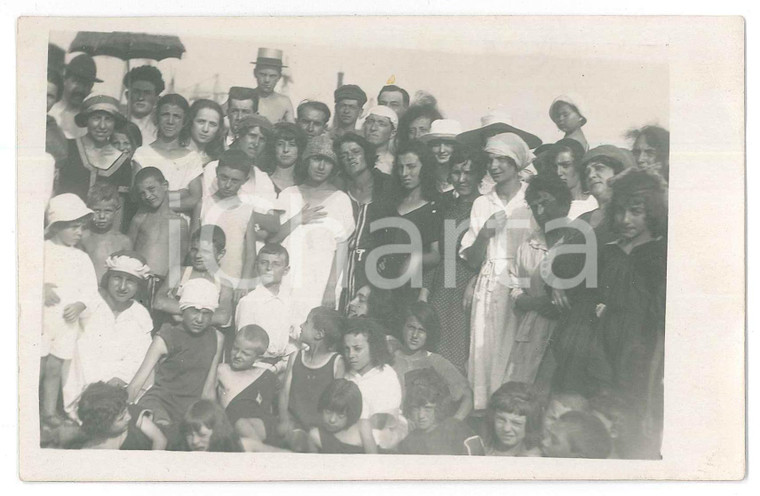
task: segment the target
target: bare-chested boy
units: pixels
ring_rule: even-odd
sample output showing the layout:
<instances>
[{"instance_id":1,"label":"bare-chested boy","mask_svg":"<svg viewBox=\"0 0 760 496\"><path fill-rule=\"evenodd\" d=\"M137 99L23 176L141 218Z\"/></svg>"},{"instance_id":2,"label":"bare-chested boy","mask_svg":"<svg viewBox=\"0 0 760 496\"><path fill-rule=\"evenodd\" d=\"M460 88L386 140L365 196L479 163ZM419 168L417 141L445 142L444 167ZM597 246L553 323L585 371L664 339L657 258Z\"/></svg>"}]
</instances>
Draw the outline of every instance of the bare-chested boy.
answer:
<instances>
[{"instance_id":1,"label":"bare-chested boy","mask_svg":"<svg viewBox=\"0 0 760 496\"><path fill-rule=\"evenodd\" d=\"M186 255L188 243L188 226L186 220L169 208L168 195L169 185L160 170L154 167L147 167L140 170L135 176L134 189L140 203L139 209L131 222L128 235L134 246L134 250L145 258L153 273L160 281L168 276L172 266L178 277L180 264ZM177 250L174 254L171 250Z\"/></svg>"},{"instance_id":2,"label":"bare-chested boy","mask_svg":"<svg viewBox=\"0 0 760 496\"><path fill-rule=\"evenodd\" d=\"M97 279L99 283L106 271L105 261L113 253L124 250L132 250L132 241L125 235L113 227L120 207L120 201L117 187L111 183L101 182L95 182L88 194L87 205L94 213L85 231L83 232L80 244L82 248L89 256L95 268Z\"/></svg>"}]
</instances>

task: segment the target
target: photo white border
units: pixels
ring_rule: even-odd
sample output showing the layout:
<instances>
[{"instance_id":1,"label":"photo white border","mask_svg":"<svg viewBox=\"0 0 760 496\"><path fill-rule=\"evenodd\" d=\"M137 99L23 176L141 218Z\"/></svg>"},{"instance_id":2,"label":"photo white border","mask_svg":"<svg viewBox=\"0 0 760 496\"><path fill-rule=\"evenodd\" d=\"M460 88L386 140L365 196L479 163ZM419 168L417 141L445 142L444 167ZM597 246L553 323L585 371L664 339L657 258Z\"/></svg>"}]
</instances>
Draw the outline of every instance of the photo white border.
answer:
<instances>
[{"instance_id":1,"label":"photo white border","mask_svg":"<svg viewBox=\"0 0 760 496\"><path fill-rule=\"evenodd\" d=\"M377 475L377 464L393 478L449 478L449 464L467 472L463 478L485 478L497 472L503 478L575 478L734 479L744 474L744 369L728 366L744 361L744 273L743 190L744 184L743 91L743 37L741 19L651 18L639 20L646 25L646 34L620 25L620 18L564 19L558 23L546 18L511 19L521 26L513 31L529 35L540 24L552 23L553 34L560 40L580 35L638 41L645 35L647 40L668 40L671 52L671 152L670 237L666 387L666 428L662 462L499 459L428 458L426 463L415 463L414 457L352 457L342 470L341 478L367 479ZM130 459L117 452L70 452L42 450L26 442L37 428L35 401L21 410L21 469L23 479L72 480L113 478L112 466L120 466L119 480L195 479L240 480L239 469L249 473L254 465L268 480L293 479L293 468L283 469L283 456L296 459L306 478L336 478L325 470L330 455L205 455L178 453L140 453L135 463L115 464ZM24 38L25 31L19 30L19 148L19 171L25 170L30 150L26 136L44 136L43 122L22 117L44 113L42 99L47 36ZM42 240L40 209L29 199L34 192L26 174L19 174L19 226L22 275L19 279L22 336L34 336L39 324L29 312L40 297L39 266L27 261L41 260L41 243L23 243L23 239ZM36 349L24 338L19 344L20 374L20 391L34 391L38 367ZM719 45L698 27L702 22L705 28L733 30L733 38ZM716 227L693 234L695 224L706 218L715 219L716 208L721 210ZM719 162L720 176L725 182L719 192L707 180ZM166 468L186 464L182 457L186 455L194 473ZM709 308L697 308L703 297L717 294ZM45 30L51 27L50 19L35 19L32 23ZM97 20L89 29L108 30L108 21ZM704 369L707 362L723 367L714 374ZM78 29L65 24L58 18L53 29ZM725 270L718 276L705 275L716 265ZM722 425L721 436L704 427ZM140 30L147 31L145 19L139 19ZM241 20L225 21L225 30ZM412 464L416 473L408 476Z\"/></svg>"}]
</instances>

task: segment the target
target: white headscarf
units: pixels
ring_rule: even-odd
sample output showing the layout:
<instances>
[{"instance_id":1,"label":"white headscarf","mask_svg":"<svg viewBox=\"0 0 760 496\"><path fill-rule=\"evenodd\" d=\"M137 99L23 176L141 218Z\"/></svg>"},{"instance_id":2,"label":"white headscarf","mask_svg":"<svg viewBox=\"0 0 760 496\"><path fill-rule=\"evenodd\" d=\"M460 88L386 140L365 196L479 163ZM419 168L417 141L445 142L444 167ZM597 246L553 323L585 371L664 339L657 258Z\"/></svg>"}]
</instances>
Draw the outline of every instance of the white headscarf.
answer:
<instances>
[{"instance_id":1,"label":"white headscarf","mask_svg":"<svg viewBox=\"0 0 760 496\"><path fill-rule=\"evenodd\" d=\"M376 105L368 110L366 114L367 118L370 115L377 115L377 116L389 118L392 124L394 129L398 129L398 116L394 110L389 107L382 105Z\"/></svg>"},{"instance_id":2,"label":"white headscarf","mask_svg":"<svg viewBox=\"0 0 760 496\"><path fill-rule=\"evenodd\" d=\"M122 272L133 276L141 280L147 279L150 272L150 267L137 258L131 256L127 254L115 254L108 257L105 262L106 271L113 271Z\"/></svg>"},{"instance_id":3,"label":"white headscarf","mask_svg":"<svg viewBox=\"0 0 760 496\"><path fill-rule=\"evenodd\" d=\"M517 135L512 133L503 133L488 138L484 151L490 153L511 158L517 166L518 171L523 169L531 164L535 157L524 140Z\"/></svg>"},{"instance_id":4,"label":"white headscarf","mask_svg":"<svg viewBox=\"0 0 760 496\"><path fill-rule=\"evenodd\" d=\"M214 283L202 278L191 279L183 284L179 305L181 310L192 307L199 309L207 309L213 311L217 310L219 298L219 291Z\"/></svg>"}]
</instances>

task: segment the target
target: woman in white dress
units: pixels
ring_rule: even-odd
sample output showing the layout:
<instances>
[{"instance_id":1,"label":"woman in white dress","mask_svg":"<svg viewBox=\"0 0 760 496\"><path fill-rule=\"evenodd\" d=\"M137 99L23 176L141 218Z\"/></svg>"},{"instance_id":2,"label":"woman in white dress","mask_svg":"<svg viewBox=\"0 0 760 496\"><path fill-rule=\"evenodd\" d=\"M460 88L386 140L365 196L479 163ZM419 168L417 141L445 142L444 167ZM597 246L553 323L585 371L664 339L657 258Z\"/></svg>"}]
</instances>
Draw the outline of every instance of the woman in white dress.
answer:
<instances>
[{"instance_id":1,"label":"woman in white dress","mask_svg":"<svg viewBox=\"0 0 760 496\"><path fill-rule=\"evenodd\" d=\"M158 137L152 144L142 146L135 151L133 159L141 168L152 166L158 168L163 174L169 184L169 205L172 210L185 214L190 215L202 196L202 185L201 176L203 172L203 164L201 156L195 151L183 145L180 140L180 134L189 115L189 106L185 98L177 94L168 94L160 98L157 105L158 131Z\"/></svg>"},{"instance_id":2,"label":"woman in white dress","mask_svg":"<svg viewBox=\"0 0 760 496\"><path fill-rule=\"evenodd\" d=\"M297 185L287 188L280 193L275 210L280 212L283 223L279 231L268 238L269 242L280 242L288 250L290 257L289 277L293 288L293 297L296 307L308 314L309 309L322 305L335 308L336 304L340 269L345 266L346 244L355 227L350 198L333 185L330 179L337 170L337 159L332 147L332 141L325 135L312 138L305 150Z\"/></svg>"},{"instance_id":3,"label":"woman in white dress","mask_svg":"<svg viewBox=\"0 0 760 496\"><path fill-rule=\"evenodd\" d=\"M486 408L488 399L503 383L505 373L518 323L510 298L508 266L514 258L517 249L535 227L531 212L525 201L524 192L527 185L520 180L519 172L530 164L534 157L527 144L516 134L504 133L488 138L484 151L490 156L488 170L495 183L492 191L476 199L471 210L470 226L461 243L460 254L474 268L481 268L476 282L472 304L470 350L467 369L469 382L474 394L474 409L479 410Z\"/></svg>"}]
</instances>

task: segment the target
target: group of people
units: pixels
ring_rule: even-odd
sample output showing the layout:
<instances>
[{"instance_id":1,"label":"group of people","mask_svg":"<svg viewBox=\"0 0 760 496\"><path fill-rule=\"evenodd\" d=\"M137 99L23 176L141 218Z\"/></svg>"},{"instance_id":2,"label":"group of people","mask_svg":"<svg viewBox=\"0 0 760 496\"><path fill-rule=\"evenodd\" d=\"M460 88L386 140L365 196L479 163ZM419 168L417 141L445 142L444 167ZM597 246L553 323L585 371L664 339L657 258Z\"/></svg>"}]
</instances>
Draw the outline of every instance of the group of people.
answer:
<instances>
[{"instance_id":1,"label":"group of people","mask_svg":"<svg viewBox=\"0 0 760 496\"><path fill-rule=\"evenodd\" d=\"M457 120L444 118L433 97L411 101L409 92L396 85L382 86L372 107L363 88L348 83L334 90L334 107L310 99L294 108L288 97L275 91L283 69L282 51L260 48L253 72L257 87L231 87L225 104L167 93L161 72L153 66L135 67L124 76L126 106L111 96L90 94L98 73L92 57L77 54L61 71L48 71L47 190L40 384L41 439L44 446L82 448L536 456L603 458L658 458L662 430L669 131L654 125L630 132L631 150L585 138L586 108L576 96L560 96L547 104L548 115L565 137L550 144L512 122L503 107L489 110L478 128L464 131Z\"/></svg>"}]
</instances>

